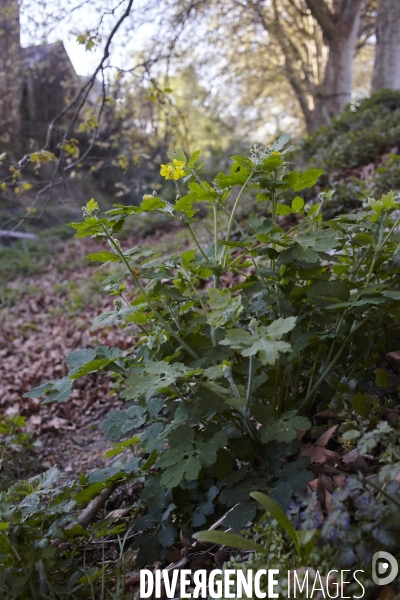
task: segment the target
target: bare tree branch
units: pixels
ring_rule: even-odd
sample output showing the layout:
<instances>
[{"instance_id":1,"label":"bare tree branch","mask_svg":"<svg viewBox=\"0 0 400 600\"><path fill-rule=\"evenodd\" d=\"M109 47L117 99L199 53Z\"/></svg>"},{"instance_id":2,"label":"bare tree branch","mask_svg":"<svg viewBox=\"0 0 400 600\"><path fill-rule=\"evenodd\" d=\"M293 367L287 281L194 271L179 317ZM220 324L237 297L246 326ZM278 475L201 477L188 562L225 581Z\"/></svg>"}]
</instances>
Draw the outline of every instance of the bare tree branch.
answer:
<instances>
[{"instance_id":1,"label":"bare tree branch","mask_svg":"<svg viewBox=\"0 0 400 600\"><path fill-rule=\"evenodd\" d=\"M110 55L110 49L114 38L124 21L130 14L134 0L128 0L126 8L113 27L106 41L100 62L89 79L80 89L72 101L55 116L48 126L46 140L42 150L46 152L50 147L53 132L58 121L72 109L76 107L75 111L62 138L62 142L66 141L77 121L100 72L103 73L102 97L97 119L99 124L105 106L106 98L106 91L104 77L104 66ZM33 215L32 212L43 195L51 189L64 183L66 173L83 161L90 153L94 146L99 134L98 128L95 128L93 136L83 155L69 165L65 165L65 153L61 144L59 155L51 181L38 191L31 203L27 214L22 217L14 217L2 224L2 231L12 223L16 223L9 231L16 231L26 220L36 220L41 218L51 199L48 200L39 215ZM30 157L27 153L17 163L18 170L22 171L30 162ZM7 236L8 232L0 234L0 239Z\"/></svg>"},{"instance_id":2,"label":"bare tree branch","mask_svg":"<svg viewBox=\"0 0 400 600\"><path fill-rule=\"evenodd\" d=\"M326 40L330 40L334 35L334 26L333 15L325 1L326 0L305 0L308 7L314 17L317 21L321 29Z\"/></svg>"}]
</instances>

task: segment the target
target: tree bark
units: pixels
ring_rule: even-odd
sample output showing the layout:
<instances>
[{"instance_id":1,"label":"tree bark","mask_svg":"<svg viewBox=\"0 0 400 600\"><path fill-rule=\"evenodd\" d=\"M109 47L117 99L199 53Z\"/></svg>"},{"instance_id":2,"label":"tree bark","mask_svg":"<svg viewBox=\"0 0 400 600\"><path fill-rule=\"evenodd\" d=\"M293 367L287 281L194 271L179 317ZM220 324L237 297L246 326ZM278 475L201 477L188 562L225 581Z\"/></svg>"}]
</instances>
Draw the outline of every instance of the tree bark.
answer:
<instances>
[{"instance_id":1,"label":"tree bark","mask_svg":"<svg viewBox=\"0 0 400 600\"><path fill-rule=\"evenodd\" d=\"M333 4L334 12L330 11L324 0L306 0L307 5L320 26L322 30L325 42L328 47L328 57L323 80L314 97L314 108L310 128L315 128L330 122L331 118L338 115L351 100L353 68L356 41L359 27L360 15L363 0L335 0Z\"/></svg>"},{"instance_id":2,"label":"tree bark","mask_svg":"<svg viewBox=\"0 0 400 600\"><path fill-rule=\"evenodd\" d=\"M19 9L18 0L1 0L0 13L0 134L0 144L1 150L18 148L21 123L20 116L20 107L22 92L21 56L20 42Z\"/></svg>"},{"instance_id":3,"label":"tree bark","mask_svg":"<svg viewBox=\"0 0 400 600\"><path fill-rule=\"evenodd\" d=\"M378 11L376 26L376 46L374 67L371 88L372 92L382 88L388 88L396 90L400 89L400 4L399 0L379 0Z\"/></svg>"}]
</instances>

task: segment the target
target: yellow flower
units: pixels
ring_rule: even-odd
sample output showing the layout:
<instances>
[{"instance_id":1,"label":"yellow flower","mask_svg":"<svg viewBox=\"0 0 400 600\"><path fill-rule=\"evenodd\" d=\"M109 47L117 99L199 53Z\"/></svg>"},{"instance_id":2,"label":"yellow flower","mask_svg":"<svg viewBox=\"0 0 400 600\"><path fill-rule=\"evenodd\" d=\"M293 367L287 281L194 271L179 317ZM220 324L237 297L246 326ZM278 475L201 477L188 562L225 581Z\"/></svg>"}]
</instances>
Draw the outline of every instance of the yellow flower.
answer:
<instances>
[{"instance_id":1,"label":"yellow flower","mask_svg":"<svg viewBox=\"0 0 400 600\"><path fill-rule=\"evenodd\" d=\"M281 152L277 151L273 151L272 150L271 155L281 155Z\"/></svg>"},{"instance_id":2,"label":"yellow flower","mask_svg":"<svg viewBox=\"0 0 400 600\"><path fill-rule=\"evenodd\" d=\"M173 175L174 180L177 180L185 175L185 171L184 170L181 166L177 166L174 170Z\"/></svg>"},{"instance_id":3,"label":"yellow flower","mask_svg":"<svg viewBox=\"0 0 400 600\"><path fill-rule=\"evenodd\" d=\"M160 174L165 177L166 180L173 178L175 180L177 180L184 176L185 174L184 166L185 168L185 162L174 159L172 163L162 164L161 167Z\"/></svg>"},{"instance_id":4,"label":"yellow flower","mask_svg":"<svg viewBox=\"0 0 400 600\"><path fill-rule=\"evenodd\" d=\"M160 174L167 180L171 178L173 174L174 170L174 168L172 164L166 164L168 165L162 164L161 165Z\"/></svg>"},{"instance_id":5,"label":"yellow flower","mask_svg":"<svg viewBox=\"0 0 400 600\"><path fill-rule=\"evenodd\" d=\"M185 175L184 166L185 168L185 163L184 161L180 161L176 159L173 159L174 169L173 177L175 181L176 180L177 180Z\"/></svg>"},{"instance_id":6,"label":"yellow flower","mask_svg":"<svg viewBox=\"0 0 400 600\"><path fill-rule=\"evenodd\" d=\"M143 196L143 199L149 199L153 197L152 195L147 194Z\"/></svg>"}]
</instances>

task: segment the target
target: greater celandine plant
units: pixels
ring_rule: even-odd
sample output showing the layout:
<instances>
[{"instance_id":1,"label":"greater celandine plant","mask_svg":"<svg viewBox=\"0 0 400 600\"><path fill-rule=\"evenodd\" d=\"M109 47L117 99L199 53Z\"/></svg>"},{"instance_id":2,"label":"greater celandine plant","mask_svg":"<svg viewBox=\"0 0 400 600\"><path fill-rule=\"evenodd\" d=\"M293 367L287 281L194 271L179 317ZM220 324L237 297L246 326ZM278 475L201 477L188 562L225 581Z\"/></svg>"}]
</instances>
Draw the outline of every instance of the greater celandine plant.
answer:
<instances>
[{"instance_id":1,"label":"greater celandine plant","mask_svg":"<svg viewBox=\"0 0 400 600\"><path fill-rule=\"evenodd\" d=\"M249 493L263 490L286 508L293 492L314 476L307 470L307 457L297 457L299 431L306 431L312 426L306 415L322 405L367 416L376 400L367 389L382 350L389 351L399 338L399 236L393 215L400 205L393 193L368 203L363 212L340 215L328 221L322 220L321 205L328 197L307 205L298 193L313 186L322 171L292 172L286 158L288 135L284 135L270 147L252 145L250 157L234 156L229 174L219 172L211 185L201 177L200 151L187 158L181 150L169 151L170 162L161 166L161 174L176 185L176 200L173 205L154 194L145 196L140 206L117 205L103 214L93 199L84 208L84 222L72 224L77 236L108 242L109 248L89 255L89 260L119 265L115 273L105 280L105 290L115 297L115 309L96 317L94 326L134 324L140 331L137 347L128 356L117 348L82 349L68 355L69 374L61 380L43 384L26 394L31 397L47 396L46 401L67 401L75 379L94 372L107 372L119 381L128 409L112 411L101 425L107 437L141 445L141 456L102 475L106 484L120 477L142 477L144 514L135 521L135 528L142 532L134 544L140 548L139 563L163 558L182 528L189 534L228 513L223 523L237 529L254 519L258 506ZM127 218L147 212L159 212L179 221L193 236L193 249L166 258L154 249L137 246L125 250L117 238ZM196 234L197 213L200 204L213 212L214 242L205 247ZM265 217L250 216L245 224L236 223L237 208L246 195L256 194L256 202L266 203ZM292 213L298 215L295 226L284 230L278 217Z\"/></svg>"}]
</instances>

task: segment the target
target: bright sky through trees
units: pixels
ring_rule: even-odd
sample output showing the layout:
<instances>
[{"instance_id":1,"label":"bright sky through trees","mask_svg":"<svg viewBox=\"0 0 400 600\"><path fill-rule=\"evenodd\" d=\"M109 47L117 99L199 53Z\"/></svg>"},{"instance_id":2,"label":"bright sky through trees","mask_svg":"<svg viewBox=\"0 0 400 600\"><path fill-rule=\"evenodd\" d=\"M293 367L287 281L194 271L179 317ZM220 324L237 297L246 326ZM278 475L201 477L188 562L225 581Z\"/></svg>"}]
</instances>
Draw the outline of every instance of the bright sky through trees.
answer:
<instances>
[{"instance_id":1,"label":"bright sky through trees","mask_svg":"<svg viewBox=\"0 0 400 600\"><path fill-rule=\"evenodd\" d=\"M89 75L93 72L102 56L104 42L110 30L123 10L125 5L116 0L112 3L108 0L41 0L35 1L35 13L32 12L32 0L21 0L21 11L20 15L21 29L21 44L24 46L40 44L44 42L51 43L62 40L77 73L81 75ZM154 33L154 28L151 23L142 22L143 16L140 9L142 2L135 2L136 9L130 20L119 31L112 49L111 58L111 63L128 70L133 65L132 56L143 46L143 42ZM84 44L79 44L77 40L79 35L99 28L99 38L91 49L87 50Z\"/></svg>"}]
</instances>

